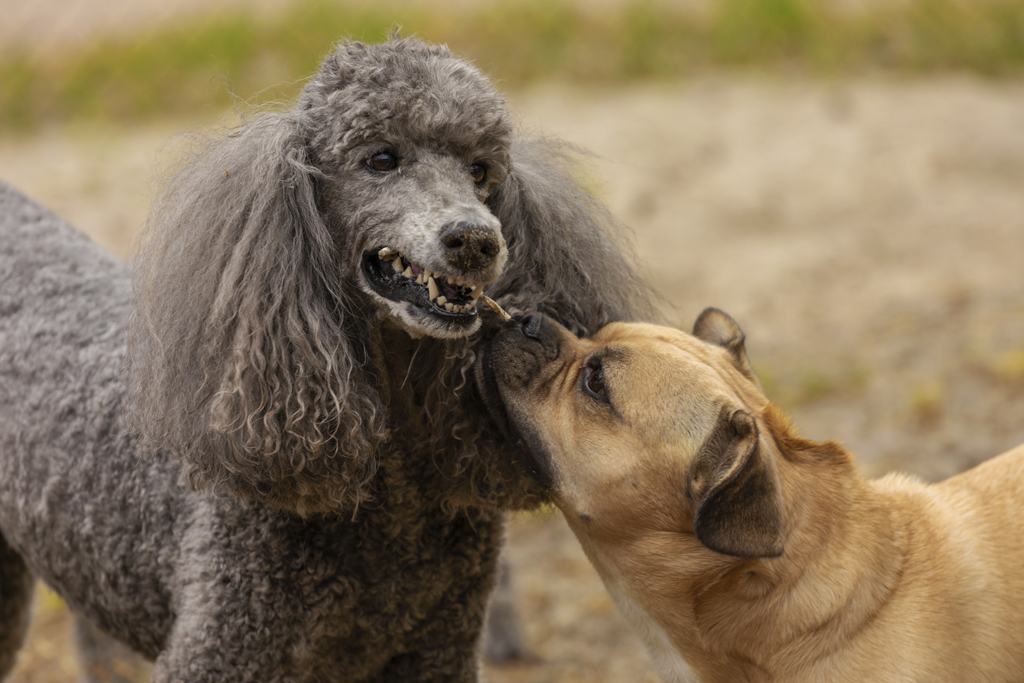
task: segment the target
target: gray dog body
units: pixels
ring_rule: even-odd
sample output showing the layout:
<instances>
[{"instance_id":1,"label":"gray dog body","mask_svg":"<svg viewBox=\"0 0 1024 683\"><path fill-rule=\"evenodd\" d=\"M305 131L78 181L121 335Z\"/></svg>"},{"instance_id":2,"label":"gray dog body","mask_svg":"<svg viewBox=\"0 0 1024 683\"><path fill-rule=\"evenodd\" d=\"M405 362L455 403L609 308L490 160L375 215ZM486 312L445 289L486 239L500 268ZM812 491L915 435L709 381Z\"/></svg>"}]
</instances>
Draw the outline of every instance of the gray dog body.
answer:
<instances>
[{"instance_id":1,"label":"gray dog body","mask_svg":"<svg viewBox=\"0 0 1024 683\"><path fill-rule=\"evenodd\" d=\"M614 220L571 179L564 150L553 142L514 138L502 100L476 70L440 48L405 39L378 45L345 44L328 57L291 112L266 115L201 148L171 180L155 206L131 277L129 269L56 217L4 185L0 188L0 676L9 670L24 634L33 575L46 580L79 615L156 662L152 681L475 681L479 637L501 540L502 510L543 500L490 423L466 379L483 313L471 308L480 287L510 311L540 310L581 334L649 310L645 291L618 245ZM414 278L377 255L401 252ZM454 310L437 301L432 286L448 294Z\"/></svg>"}]
</instances>

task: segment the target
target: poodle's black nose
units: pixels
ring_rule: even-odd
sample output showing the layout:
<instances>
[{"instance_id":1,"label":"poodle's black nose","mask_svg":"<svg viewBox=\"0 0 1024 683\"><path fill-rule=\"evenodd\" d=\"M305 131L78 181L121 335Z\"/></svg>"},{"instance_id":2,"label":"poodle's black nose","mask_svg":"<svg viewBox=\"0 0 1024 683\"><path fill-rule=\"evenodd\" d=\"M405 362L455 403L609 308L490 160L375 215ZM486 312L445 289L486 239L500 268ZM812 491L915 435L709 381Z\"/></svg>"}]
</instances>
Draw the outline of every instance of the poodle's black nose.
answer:
<instances>
[{"instance_id":1,"label":"poodle's black nose","mask_svg":"<svg viewBox=\"0 0 1024 683\"><path fill-rule=\"evenodd\" d=\"M501 243L495 231L485 226L467 222L460 221L447 224L441 232L440 238L447 251L446 256L449 263L463 271L478 271L488 268L501 251Z\"/></svg>"}]
</instances>

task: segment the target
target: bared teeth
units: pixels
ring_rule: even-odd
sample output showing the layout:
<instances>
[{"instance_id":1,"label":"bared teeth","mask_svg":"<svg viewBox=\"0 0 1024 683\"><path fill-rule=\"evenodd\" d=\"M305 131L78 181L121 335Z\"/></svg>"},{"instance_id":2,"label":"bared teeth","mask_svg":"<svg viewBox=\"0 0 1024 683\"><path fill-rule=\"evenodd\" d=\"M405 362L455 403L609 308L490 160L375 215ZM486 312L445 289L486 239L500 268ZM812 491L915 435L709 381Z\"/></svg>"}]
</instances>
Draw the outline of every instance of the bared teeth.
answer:
<instances>
[{"instance_id":1,"label":"bared teeth","mask_svg":"<svg viewBox=\"0 0 1024 683\"><path fill-rule=\"evenodd\" d=\"M385 247L379 250L378 255L379 259L386 261L389 261L393 259L398 255L397 251L389 247Z\"/></svg>"},{"instance_id":2,"label":"bared teeth","mask_svg":"<svg viewBox=\"0 0 1024 683\"><path fill-rule=\"evenodd\" d=\"M379 249L378 255L381 260L390 262L393 269L401 275L427 287L429 300L447 312L471 313L476 307L483 290L483 285L475 285L462 277L456 277L447 275L425 268L419 274L415 274L412 269L412 263L404 260L400 252L389 247ZM439 280L459 288L458 293L460 297L472 297L463 304L451 302L446 296L440 294Z\"/></svg>"}]
</instances>

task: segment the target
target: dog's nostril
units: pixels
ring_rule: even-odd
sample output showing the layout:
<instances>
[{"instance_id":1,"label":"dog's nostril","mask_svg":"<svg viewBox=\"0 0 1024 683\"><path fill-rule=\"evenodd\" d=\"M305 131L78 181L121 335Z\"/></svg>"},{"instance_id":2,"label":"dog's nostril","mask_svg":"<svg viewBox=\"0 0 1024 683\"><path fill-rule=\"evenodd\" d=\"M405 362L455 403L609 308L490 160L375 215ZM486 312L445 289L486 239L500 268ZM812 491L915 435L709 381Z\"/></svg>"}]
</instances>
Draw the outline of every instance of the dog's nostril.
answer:
<instances>
[{"instance_id":1,"label":"dog's nostril","mask_svg":"<svg viewBox=\"0 0 1024 683\"><path fill-rule=\"evenodd\" d=\"M536 314L531 314L522 320L522 329L524 335L532 339L539 339L539 334L543 321L543 317Z\"/></svg>"},{"instance_id":2,"label":"dog's nostril","mask_svg":"<svg viewBox=\"0 0 1024 683\"><path fill-rule=\"evenodd\" d=\"M462 247L464 243L464 233L461 234L455 233L443 235L441 242L449 249L457 249Z\"/></svg>"},{"instance_id":3,"label":"dog's nostril","mask_svg":"<svg viewBox=\"0 0 1024 683\"><path fill-rule=\"evenodd\" d=\"M493 258L493 257L497 256L500 251L500 247L496 239L492 237L490 240L486 241L481 245L480 250L485 256Z\"/></svg>"},{"instance_id":4,"label":"dog's nostril","mask_svg":"<svg viewBox=\"0 0 1024 683\"><path fill-rule=\"evenodd\" d=\"M480 270L489 266L501 251L501 241L494 230L486 226L465 222L455 222L447 225L441 232L440 239L447 251L446 258L455 266L466 271Z\"/></svg>"}]
</instances>

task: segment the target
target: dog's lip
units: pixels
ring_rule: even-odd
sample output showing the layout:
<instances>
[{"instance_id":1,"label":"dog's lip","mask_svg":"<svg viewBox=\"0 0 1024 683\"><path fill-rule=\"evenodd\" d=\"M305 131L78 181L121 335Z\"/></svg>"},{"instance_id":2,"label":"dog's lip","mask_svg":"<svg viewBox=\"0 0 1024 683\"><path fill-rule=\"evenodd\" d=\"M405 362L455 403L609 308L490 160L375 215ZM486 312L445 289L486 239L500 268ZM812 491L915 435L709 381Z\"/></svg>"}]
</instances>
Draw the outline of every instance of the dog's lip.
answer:
<instances>
[{"instance_id":1,"label":"dog's lip","mask_svg":"<svg viewBox=\"0 0 1024 683\"><path fill-rule=\"evenodd\" d=\"M472 325L477 317L477 304L484 285L454 278L422 267L412 262L402 263L406 273L412 272L413 278L395 269L394 264L402 257L400 251L391 247L382 246L365 251L362 258L363 274L371 289L381 297L394 301L405 301L415 306L423 312L441 319L447 324ZM429 284L422 281L422 275L436 276L434 285L437 289L435 296L431 297Z\"/></svg>"}]
</instances>

